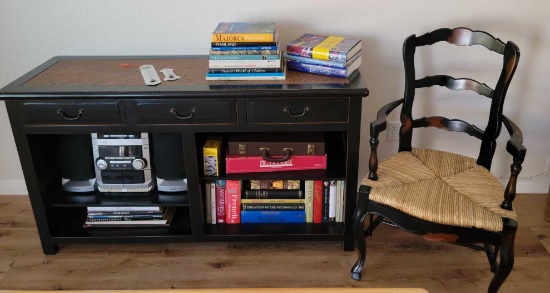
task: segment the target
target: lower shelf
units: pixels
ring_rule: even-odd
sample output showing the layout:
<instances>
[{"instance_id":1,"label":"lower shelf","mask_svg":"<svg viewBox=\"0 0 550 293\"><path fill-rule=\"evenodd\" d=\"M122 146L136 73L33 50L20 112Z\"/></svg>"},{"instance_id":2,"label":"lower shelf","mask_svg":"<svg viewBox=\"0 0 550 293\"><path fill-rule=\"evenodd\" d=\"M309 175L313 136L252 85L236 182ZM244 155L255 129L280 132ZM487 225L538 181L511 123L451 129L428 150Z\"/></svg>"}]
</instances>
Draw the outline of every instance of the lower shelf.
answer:
<instances>
[{"instance_id":1,"label":"lower shelf","mask_svg":"<svg viewBox=\"0 0 550 293\"><path fill-rule=\"evenodd\" d=\"M191 237L192 233L190 220L189 209L185 207L181 207L177 210L174 218L169 226L143 227L101 227L83 228L86 216L85 208L78 211L74 209L57 209L61 212L65 212L64 217L57 217L55 225L51 226L52 232L52 241L59 243L94 243L105 242L112 243L117 242L167 242L166 240L158 239L144 239L146 238L179 237ZM144 238L140 241L139 238Z\"/></svg>"},{"instance_id":2,"label":"lower shelf","mask_svg":"<svg viewBox=\"0 0 550 293\"><path fill-rule=\"evenodd\" d=\"M237 236L256 237L269 237L274 236L281 240L285 240L285 238L296 238L296 237L312 239L313 238L329 238L337 240L338 239L343 239L344 223L323 223L319 224L309 223L304 224L225 224L215 225L209 224L205 225L205 237L211 238L218 237L228 238Z\"/></svg>"}]
</instances>

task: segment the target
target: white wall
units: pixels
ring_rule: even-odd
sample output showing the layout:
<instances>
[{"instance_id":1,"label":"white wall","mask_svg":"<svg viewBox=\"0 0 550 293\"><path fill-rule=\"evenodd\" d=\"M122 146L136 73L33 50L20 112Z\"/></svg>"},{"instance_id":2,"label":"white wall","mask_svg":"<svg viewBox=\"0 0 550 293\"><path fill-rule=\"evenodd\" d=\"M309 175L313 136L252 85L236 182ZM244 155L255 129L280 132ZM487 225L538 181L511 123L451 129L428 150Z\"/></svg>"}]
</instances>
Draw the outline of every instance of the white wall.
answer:
<instances>
[{"instance_id":1,"label":"white wall","mask_svg":"<svg viewBox=\"0 0 550 293\"><path fill-rule=\"evenodd\" d=\"M362 38L364 47L362 74L368 82L371 94L365 101L363 111L362 161L360 175L365 175L368 155L368 123L374 119L376 110L384 104L403 95L403 75L401 49L404 39L411 34L421 34L437 28L462 26L487 31L505 41L512 40L520 47L522 56L513 82L510 88L504 112L522 127L528 151L518 188L519 192L547 192L550 181L548 170L550 157L550 97L550 58L548 51L550 44L550 4L544 0L521 1L505 0L464 0L460 1L398 0L375 1L371 0L328 1L324 0L280 0L274 1L240 0L231 1L211 0L192 1L176 0L154 1L132 0L103 1L81 0L0 0L0 88L53 56L60 55L131 55L208 54L209 36L219 21L276 21L283 45L306 32ZM0 103L0 133L3 138L0 147L0 194L25 193L24 181L4 104ZM417 138L417 144L424 146L448 146L452 150L475 156L477 142L466 136L446 139L439 143L434 142L432 131ZM486 75L478 70L477 63L499 66L501 61L484 50L469 48L474 61L461 61L458 69L471 70L490 80L479 79L494 87L493 75ZM499 177L508 177L510 160L504 149L506 133L502 135L492 172ZM427 53L419 53L417 59L429 65L418 67L418 74L441 73L436 69L451 70L450 62L439 63ZM475 119L475 112L462 108L467 101L483 107L487 103L481 96L452 103L450 113ZM396 151L397 143L381 141L380 154L383 158ZM428 102L442 92L435 90L426 92ZM419 115L430 106L427 102L414 109ZM435 48L435 57L446 57L445 53ZM397 115L392 113L391 120L397 120Z\"/></svg>"}]
</instances>

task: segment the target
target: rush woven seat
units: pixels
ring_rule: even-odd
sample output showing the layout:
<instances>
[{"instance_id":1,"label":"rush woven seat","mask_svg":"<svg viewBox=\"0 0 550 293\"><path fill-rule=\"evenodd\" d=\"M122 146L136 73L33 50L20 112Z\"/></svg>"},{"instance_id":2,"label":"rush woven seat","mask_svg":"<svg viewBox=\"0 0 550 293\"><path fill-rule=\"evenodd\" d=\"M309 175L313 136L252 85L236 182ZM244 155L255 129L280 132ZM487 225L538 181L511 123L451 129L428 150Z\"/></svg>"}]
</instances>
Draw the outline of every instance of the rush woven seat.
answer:
<instances>
[{"instance_id":1,"label":"rush woven seat","mask_svg":"<svg viewBox=\"0 0 550 293\"><path fill-rule=\"evenodd\" d=\"M444 28L420 36L412 35L407 38L403 46L403 56L405 71L405 92L403 98L389 103L378 111L376 120L370 124L370 140L369 175L361 182L354 217L354 235L358 250L358 259L351 271L353 279L360 280L366 257L367 246L366 237L372 236L375 229L382 223L414 233L432 241L442 241L485 251L490 265L490 270L495 274L488 288L488 292L497 292L511 271L514 263L513 245L518 223L513 206L516 190L516 183L526 151L520 129L502 113L505 96L519 61L519 48L512 42L505 43L485 32L461 28L452 29ZM468 78L457 78L446 75L434 75L416 79L415 64L415 52L420 47L431 45L442 41L456 46L479 46L501 55L503 61L498 80L494 89L487 85ZM450 119L440 116L413 118L412 111L417 89L438 86L455 91L473 91L485 99L490 99L490 108L486 126L483 130L474 125L459 119ZM480 140L479 155L476 160L453 151L425 148L412 147L413 130L431 127L469 135ZM387 158L379 164L377 151L380 133L387 128L387 114L401 106L398 153ZM489 172L497 145L496 141L503 127L511 136L506 145L506 149L511 155L510 178L506 188ZM445 105L431 106L415 110L414 114L433 109L443 109ZM472 104L475 113L479 113L479 104ZM366 229L364 224L367 217L370 223ZM423 143L429 145L430 141L423 138ZM434 103L441 102L435 97ZM464 102L463 107L469 106Z\"/></svg>"},{"instance_id":2,"label":"rush woven seat","mask_svg":"<svg viewBox=\"0 0 550 293\"><path fill-rule=\"evenodd\" d=\"M503 217L516 220L516 212L500 208L503 199L504 189L498 180L484 167L477 165L475 159L443 151L413 148L412 152L401 152L381 162L378 171L379 180L375 181L367 178L361 183L372 187L369 196L369 200L389 206L414 217L435 223L500 232L503 228Z\"/></svg>"}]
</instances>

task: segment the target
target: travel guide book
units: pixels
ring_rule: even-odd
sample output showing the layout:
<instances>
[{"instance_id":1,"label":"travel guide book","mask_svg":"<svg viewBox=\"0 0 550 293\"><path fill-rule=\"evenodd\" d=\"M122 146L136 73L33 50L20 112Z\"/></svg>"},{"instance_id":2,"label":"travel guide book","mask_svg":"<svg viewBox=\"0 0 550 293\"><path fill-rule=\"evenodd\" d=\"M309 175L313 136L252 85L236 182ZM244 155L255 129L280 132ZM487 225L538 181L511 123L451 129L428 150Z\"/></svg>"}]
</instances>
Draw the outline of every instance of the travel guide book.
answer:
<instances>
[{"instance_id":1,"label":"travel guide book","mask_svg":"<svg viewBox=\"0 0 550 293\"><path fill-rule=\"evenodd\" d=\"M317 59L344 62L348 61L354 55L361 50L361 40L359 39L348 38L336 36L329 36L314 34L305 34L287 45L287 54Z\"/></svg>"}]
</instances>

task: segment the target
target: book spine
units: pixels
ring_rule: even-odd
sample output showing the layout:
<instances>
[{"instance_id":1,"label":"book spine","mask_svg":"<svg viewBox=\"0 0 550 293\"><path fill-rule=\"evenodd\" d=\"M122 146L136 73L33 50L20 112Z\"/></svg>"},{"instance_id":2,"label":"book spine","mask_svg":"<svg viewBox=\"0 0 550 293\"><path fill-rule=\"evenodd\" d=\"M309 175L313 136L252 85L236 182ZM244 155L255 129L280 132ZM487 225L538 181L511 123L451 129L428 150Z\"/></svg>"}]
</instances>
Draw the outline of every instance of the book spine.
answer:
<instances>
[{"instance_id":1,"label":"book spine","mask_svg":"<svg viewBox=\"0 0 550 293\"><path fill-rule=\"evenodd\" d=\"M222 51L218 50L210 49L210 55L219 56L235 56L239 55L252 56L279 56L279 50L224 50Z\"/></svg>"},{"instance_id":2,"label":"book spine","mask_svg":"<svg viewBox=\"0 0 550 293\"><path fill-rule=\"evenodd\" d=\"M225 200L226 184L225 180L216 180L216 186L215 190L216 198L216 223L221 224L225 223Z\"/></svg>"},{"instance_id":3,"label":"book spine","mask_svg":"<svg viewBox=\"0 0 550 293\"><path fill-rule=\"evenodd\" d=\"M250 180L250 189L300 189L300 180Z\"/></svg>"},{"instance_id":4,"label":"book spine","mask_svg":"<svg viewBox=\"0 0 550 293\"><path fill-rule=\"evenodd\" d=\"M314 181L312 180L306 180L304 186L305 184L305 203L306 219L306 223L312 223L313 221L313 207L314 187Z\"/></svg>"},{"instance_id":5,"label":"book spine","mask_svg":"<svg viewBox=\"0 0 550 293\"><path fill-rule=\"evenodd\" d=\"M208 182L206 183L205 184L205 200L206 208L205 206L206 214L206 221L204 221L208 224L213 224L211 220L212 220L212 214L211 216L212 210L212 202L211 198L212 196L209 182Z\"/></svg>"},{"instance_id":6,"label":"book spine","mask_svg":"<svg viewBox=\"0 0 550 293\"><path fill-rule=\"evenodd\" d=\"M244 198L240 200L242 204L305 204L305 199L244 199Z\"/></svg>"},{"instance_id":7,"label":"book spine","mask_svg":"<svg viewBox=\"0 0 550 293\"><path fill-rule=\"evenodd\" d=\"M305 223L305 211L241 211L241 223Z\"/></svg>"},{"instance_id":8,"label":"book spine","mask_svg":"<svg viewBox=\"0 0 550 293\"><path fill-rule=\"evenodd\" d=\"M323 183L323 222L328 222L329 220L329 213L330 205L329 207L330 191L330 181L326 180L324 180Z\"/></svg>"},{"instance_id":9,"label":"book spine","mask_svg":"<svg viewBox=\"0 0 550 293\"><path fill-rule=\"evenodd\" d=\"M215 69L209 68L208 71L209 74L232 74L253 73L281 73L284 71L280 68L223 68Z\"/></svg>"},{"instance_id":10,"label":"book spine","mask_svg":"<svg viewBox=\"0 0 550 293\"><path fill-rule=\"evenodd\" d=\"M345 68L346 63L344 62L333 61L316 59L298 56L291 55L287 54L284 54L283 57L288 61L294 61L312 64L314 65L318 65L331 67L340 68Z\"/></svg>"},{"instance_id":11,"label":"book spine","mask_svg":"<svg viewBox=\"0 0 550 293\"><path fill-rule=\"evenodd\" d=\"M313 209L313 222L316 223L322 223L323 217L323 181L321 180L314 180L314 188Z\"/></svg>"},{"instance_id":12,"label":"book spine","mask_svg":"<svg viewBox=\"0 0 550 293\"><path fill-rule=\"evenodd\" d=\"M103 215L107 216L108 215L119 215L117 216L126 215L138 215L157 214L162 214L162 211L158 210L160 211L115 211L95 212L88 212L87 214L88 216Z\"/></svg>"},{"instance_id":13,"label":"book spine","mask_svg":"<svg viewBox=\"0 0 550 293\"><path fill-rule=\"evenodd\" d=\"M280 58L281 57L277 54L269 55L259 55L261 54L253 55L245 55L241 54L237 55L226 55L210 54L209 57L210 60L279 60Z\"/></svg>"},{"instance_id":14,"label":"book spine","mask_svg":"<svg viewBox=\"0 0 550 293\"><path fill-rule=\"evenodd\" d=\"M297 56L307 57L310 58L314 58L314 55L320 54L324 54L326 52L320 52L315 50L314 47L309 47L293 45L287 45L287 54ZM345 52L336 51L332 50L328 54L324 60L329 60L333 61L346 62L347 60L347 53Z\"/></svg>"},{"instance_id":15,"label":"book spine","mask_svg":"<svg viewBox=\"0 0 550 293\"><path fill-rule=\"evenodd\" d=\"M253 190L245 190L244 194L244 198L249 199L298 199L303 198L303 193L301 190L269 189L257 189Z\"/></svg>"},{"instance_id":16,"label":"book spine","mask_svg":"<svg viewBox=\"0 0 550 293\"><path fill-rule=\"evenodd\" d=\"M331 180L330 182L329 189L329 214L328 219L331 223L336 221L336 217L337 201L336 199L337 195L337 185L335 180Z\"/></svg>"},{"instance_id":17,"label":"book spine","mask_svg":"<svg viewBox=\"0 0 550 293\"><path fill-rule=\"evenodd\" d=\"M241 181L237 180L226 180L226 201L225 199L226 207L225 209L226 213L226 217L225 222L228 224L236 224L240 223L240 203L241 195L240 197L241 189Z\"/></svg>"},{"instance_id":18,"label":"book spine","mask_svg":"<svg viewBox=\"0 0 550 293\"><path fill-rule=\"evenodd\" d=\"M294 61L288 60L286 63L289 70L311 73L330 76L341 77L347 77L348 72L347 68L339 68L317 65L309 64L301 62Z\"/></svg>"},{"instance_id":19,"label":"book spine","mask_svg":"<svg viewBox=\"0 0 550 293\"><path fill-rule=\"evenodd\" d=\"M209 60L208 68L257 68L255 67L264 68L281 68L281 60L280 58L276 60Z\"/></svg>"},{"instance_id":20,"label":"book spine","mask_svg":"<svg viewBox=\"0 0 550 293\"><path fill-rule=\"evenodd\" d=\"M290 203L280 204L274 203L276 204L257 204L251 203L253 204L242 204L242 211L246 211L273 210L305 210L305 204L294 204Z\"/></svg>"},{"instance_id":21,"label":"book spine","mask_svg":"<svg viewBox=\"0 0 550 293\"><path fill-rule=\"evenodd\" d=\"M114 216L95 215L89 216L87 217L87 221L126 221L147 220L159 220L163 219L163 215L162 214L158 215L153 214L151 215L126 215Z\"/></svg>"},{"instance_id":22,"label":"book spine","mask_svg":"<svg viewBox=\"0 0 550 293\"><path fill-rule=\"evenodd\" d=\"M97 206L99 207L87 207L87 211L101 212L110 211L157 211L157 212L161 210L160 207L156 206L115 206L103 207Z\"/></svg>"},{"instance_id":23,"label":"book spine","mask_svg":"<svg viewBox=\"0 0 550 293\"><path fill-rule=\"evenodd\" d=\"M243 81L250 80L285 80L285 75L273 76L267 76L269 75L261 76L229 76L231 75L225 76L210 76L206 75L206 80L215 81L222 81L227 80L232 81L230 80L237 81L241 80L239 81L245 80Z\"/></svg>"},{"instance_id":24,"label":"book spine","mask_svg":"<svg viewBox=\"0 0 550 293\"><path fill-rule=\"evenodd\" d=\"M211 224L216 224L217 214L217 209L216 190L216 186L215 182L210 182L211 202Z\"/></svg>"},{"instance_id":25,"label":"book spine","mask_svg":"<svg viewBox=\"0 0 550 293\"><path fill-rule=\"evenodd\" d=\"M241 50L248 51L263 51L267 50L276 51L278 52L279 47L277 46L265 46L261 45L249 46L214 46L214 44L211 48L211 51L232 51L236 50L243 51Z\"/></svg>"},{"instance_id":26,"label":"book spine","mask_svg":"<svg viewBox=\"0 0 550 293\"><path fill-rule=\"evenodd\" d=\"M271 41L273 42L211 42L211 46L212 48L217 47L246 47L250 46L252 47L257 46L268 47L266 46L273 47L277 47L277 42L275 41Z\"/></svg>"},{"instance_id":27,"label":"book spine","mask_svg":"<svg viewBox=\"0 0 550 293\"><path fill-rule=\"evenodd\" d=\"M260 33L256 34L252 33L219 33L217 34L212 34L211 42L274 42L274 33Z\"/></svg>"}]
</instances>

